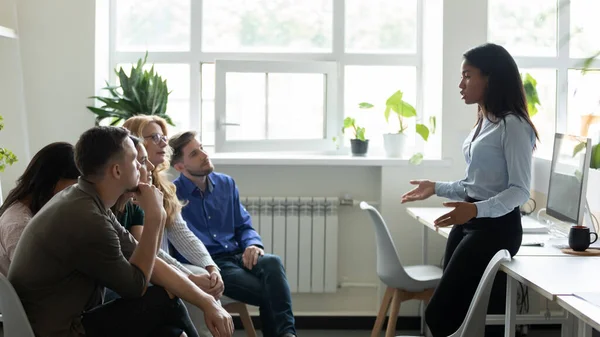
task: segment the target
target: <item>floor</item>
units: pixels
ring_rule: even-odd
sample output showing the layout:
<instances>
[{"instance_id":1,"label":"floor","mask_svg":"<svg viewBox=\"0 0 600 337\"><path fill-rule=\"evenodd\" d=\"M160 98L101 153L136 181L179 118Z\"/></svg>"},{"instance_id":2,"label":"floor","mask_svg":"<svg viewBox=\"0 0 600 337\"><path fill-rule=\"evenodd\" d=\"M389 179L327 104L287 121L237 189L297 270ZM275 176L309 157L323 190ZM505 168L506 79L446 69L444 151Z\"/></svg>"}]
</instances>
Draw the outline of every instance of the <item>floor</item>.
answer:
<instances>
[{"instance_id":1,"label":"floor","mask_svg":"<svg viewBox=\"0 0 600 337\"><path fill-rule=\"evenodd\" d=\"M370 337L370 331L363 330L361 331L335 330L306 330L298 332L298 337ZM553 330L549 331L545 330L535 330L530 332L527 336L530 337L560 337L560 330ZM244 337L246 336L243 330L239 330L234 333L234 337ZM406 332L405 335L408 336L414 336L418 334L415 332ZM0 337L4 336L2 329L0 327ZM262 333L258 332L258 337L262 337ZM398 332L399 335L403 336L403 332Z\"/></svg>"},{"instance_id":2,"label":"floor","mask_svg":"<svg viewBox=\"0 0 600 337\"><path fill-rule=\"evenodd\" d=\"M370 331L363 330L363 331L332 330L331 330L306 330L298 332L298 337L370 337ZM529 332L528 337L560 337L560 330L534 330ZM242 331L237 331L234 333L234 337L246 337L245 333ZM417 335L417 332L407 332L405 336L413 336ZM262 333L258 332L258 337L262 337ZM399 335L403 336L402 332L398 332ZM382 332L382 336L384 335Z\"/></svg>"}]
</instances>

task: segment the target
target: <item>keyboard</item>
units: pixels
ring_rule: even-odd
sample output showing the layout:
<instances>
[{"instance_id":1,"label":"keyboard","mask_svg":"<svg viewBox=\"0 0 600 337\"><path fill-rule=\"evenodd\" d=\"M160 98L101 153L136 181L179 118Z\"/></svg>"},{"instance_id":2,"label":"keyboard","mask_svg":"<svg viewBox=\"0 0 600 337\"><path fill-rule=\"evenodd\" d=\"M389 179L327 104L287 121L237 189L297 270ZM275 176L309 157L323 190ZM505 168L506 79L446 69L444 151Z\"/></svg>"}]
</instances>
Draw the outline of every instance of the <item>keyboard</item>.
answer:
<instances>
[{"instance_id":1,"label":"keyboard","mask_svg":"<svg viewBox=\"0 0 600 337\"><path fill-rule=\"evenodd\" d=\"M531 233L536 234L545 234L549 233L549 229L547 225L538 221L537 219L531 216L523 216L522 218L521 216L521 220L523 231L523 233L527 234Z\"/></svg>"}]
</instances>

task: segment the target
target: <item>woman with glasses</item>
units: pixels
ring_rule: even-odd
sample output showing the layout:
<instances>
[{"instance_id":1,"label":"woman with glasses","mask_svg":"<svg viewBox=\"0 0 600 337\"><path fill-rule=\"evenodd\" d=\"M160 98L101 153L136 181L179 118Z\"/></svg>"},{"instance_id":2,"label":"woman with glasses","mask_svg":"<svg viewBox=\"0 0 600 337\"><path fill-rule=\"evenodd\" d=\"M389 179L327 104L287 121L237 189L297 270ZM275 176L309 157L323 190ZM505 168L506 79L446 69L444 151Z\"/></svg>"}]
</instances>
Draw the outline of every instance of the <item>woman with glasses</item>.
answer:
<instances>
[{"instance_id":1,"label":"woman with glasses","mask_svg":"<svg viewBox=\"0 0 600 337\"><path fill-rule=\"evenodd\" d=\"M167 124L165 120L157 116L145 115L140 115L128 119L123 126L129 130L133 136L143 139L143 144L147 152L148 160L155 168L152 174L152 183L163 192L164 206L167 216L165 227L165 234L161 246L164 251L169 251L170 244L191 264L183 264L190 274L189 278L203 290L219 300L223 293L224 289L223 281L216 265L205 246L188 227L181 214L182 204L177 198L175 185L169 180L165 171L169 168L167 138ZM195 324L198 331L201 336L206 332L210 335L204 323L202 312L189 305L190 316ZM143 226L132 226L130 231L134 236L141 235Z\"/></svg>"}]
</instances>

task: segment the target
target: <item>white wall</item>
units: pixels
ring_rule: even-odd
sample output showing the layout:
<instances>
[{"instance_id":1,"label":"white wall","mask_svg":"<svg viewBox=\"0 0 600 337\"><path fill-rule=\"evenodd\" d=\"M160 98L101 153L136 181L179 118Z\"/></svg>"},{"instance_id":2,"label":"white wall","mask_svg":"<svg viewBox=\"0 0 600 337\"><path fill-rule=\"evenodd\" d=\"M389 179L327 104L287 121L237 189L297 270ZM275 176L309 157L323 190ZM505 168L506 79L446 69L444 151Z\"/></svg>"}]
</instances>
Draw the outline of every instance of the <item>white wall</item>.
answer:
<instances>
[{"instance_id":1,"label":"white wall","mask_svg":"<svg viewBox=\"0 0 600 337\"><path fill-rule=\"evenodd\" d=\"M24 170L29 160L29 147L28 143L26 110L24 105L25 101L23 89L23 79L19 43L18 39L0 36L0 98L1 106L0 114L4 119L5 128L0 133L0 146L14 152L18 160L15 164L6 168L5 172L1 173L0 178L4 194L14 186L14 182ZM17 28L15 5L12 0L0 0L0 25L13 29Z\"/></svg>"},{"instance_id":2,"label":"white wall","mask_svg":"<svg viewBox=\"0 0 600 337\"><path fill-rule=\"evenodd\" d=\"M51 142L60 141L76 142L81 132L94 125L92 114L84 107L92 102L87 97L94 95L94 50L95 1L59 0L48 1L38 0L18 0L17 8L28 122L30 149L32 154Z\"/></svg>"}]
</instances>

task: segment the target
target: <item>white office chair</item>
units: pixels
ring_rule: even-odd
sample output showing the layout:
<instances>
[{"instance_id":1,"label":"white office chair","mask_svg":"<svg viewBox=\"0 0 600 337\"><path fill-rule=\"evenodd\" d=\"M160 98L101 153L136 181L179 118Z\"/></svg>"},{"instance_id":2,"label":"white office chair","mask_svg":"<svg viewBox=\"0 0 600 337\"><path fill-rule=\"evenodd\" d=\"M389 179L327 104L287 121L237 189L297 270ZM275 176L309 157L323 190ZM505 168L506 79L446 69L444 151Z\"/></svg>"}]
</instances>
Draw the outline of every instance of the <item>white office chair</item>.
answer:
<instances>
[{"instance_id":1,"label":"white office chair","mask_svg":"<svg viewBox=\"0 0 600 337\"><path fill-rule=\"evenodd\" d=\"M3 322L3 337L35 337L34 333L21 302L15 290L6 277L0 273L0 312L2 312Z\"/></svg>"},{"instance_id":2,"label":"white office chair","mask_svg":"<svg viewBox=\"0 0 600 337\"><path fill-rule=\"evenodd\" d=\"M487 311L491 292L494 280L501 263L511 261L511 257L508 250L499 250L494 256L489 263L480 281L467 313L463 322L457 331L448 337L462 337L483 336L485 332L485 327Z\"/></svg>"},{"instance_id":3,"label":"white office chair","mask_svg":"<svg viewBox=\"0 0 600 337\"><path fill-rule=\"evenodd\" d=\"M375 228L377 251L377 272L380 279L387 287L377 318L372 331L371 337L379 337L386 316L391 302L391 310L386 331L386 337L391 337L395 336L397 318L401 302L415 299L428 303L442 275L442 269L432 265L417 265L404 267L401 262L396 248L387 226L380 213L373 207L365 202L360 202L360 208L368 211ZM421 317L422 323L425 317Z\"/></svg>"}]
</instances>

